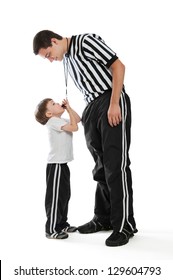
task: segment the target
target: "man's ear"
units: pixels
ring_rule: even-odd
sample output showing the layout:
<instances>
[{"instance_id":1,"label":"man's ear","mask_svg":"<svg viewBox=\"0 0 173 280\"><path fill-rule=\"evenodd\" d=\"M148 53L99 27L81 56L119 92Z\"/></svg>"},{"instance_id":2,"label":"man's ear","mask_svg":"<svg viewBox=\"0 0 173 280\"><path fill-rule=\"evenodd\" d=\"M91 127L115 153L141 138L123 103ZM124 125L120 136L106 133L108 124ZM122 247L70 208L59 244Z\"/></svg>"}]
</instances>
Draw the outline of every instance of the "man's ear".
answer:
<instances>
[{"instance_id":1,"label":"man's ear","mask_svg":"<svg viewBox=\"0 0 173 280\"><path fill-rule=\"evenodd\" d=\"M51 38L51 43L57 44L58 42L59 41L55 38Z\"/></svg>"},{"instance_id":2,"label":"man's ear","mask_svg":"<svg viewBox=\"0 0 173 280\"><path fill-rule=\"evenodd\" d=\"M51 116L52 118L52 113L48 111L45 113L46 117L50 118Z\"/></svg>"}]
</instances>

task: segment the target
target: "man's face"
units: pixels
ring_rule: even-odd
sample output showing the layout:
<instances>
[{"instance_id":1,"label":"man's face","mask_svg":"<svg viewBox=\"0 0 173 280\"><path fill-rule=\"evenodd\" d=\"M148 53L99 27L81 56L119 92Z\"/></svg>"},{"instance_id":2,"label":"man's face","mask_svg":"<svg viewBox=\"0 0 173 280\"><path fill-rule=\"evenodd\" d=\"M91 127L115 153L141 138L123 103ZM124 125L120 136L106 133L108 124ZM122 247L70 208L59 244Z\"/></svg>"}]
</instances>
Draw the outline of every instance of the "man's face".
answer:
<instances>
[{"instance_id":1,"label":"man's face","mask_svg":"<svg viewBox=\"0 0 173 280\"><path fill-rule=\"evenodd\" d=\"M62 61L64 53L63 48L62 40L53 39L52 37L52 46L45 49L43 48L40 49L38 54L42 57L47 59L51 62L56 61Z\"/></svg>"}]
</instances>

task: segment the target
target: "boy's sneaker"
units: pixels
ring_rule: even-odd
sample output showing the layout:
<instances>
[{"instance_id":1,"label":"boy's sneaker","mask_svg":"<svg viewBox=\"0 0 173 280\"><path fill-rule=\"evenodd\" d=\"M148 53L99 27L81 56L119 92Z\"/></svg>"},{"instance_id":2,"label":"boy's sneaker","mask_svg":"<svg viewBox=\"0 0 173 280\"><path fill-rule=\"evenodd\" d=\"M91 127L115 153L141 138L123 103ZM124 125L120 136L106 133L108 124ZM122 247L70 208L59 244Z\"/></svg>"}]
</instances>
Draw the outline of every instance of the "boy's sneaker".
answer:
<instances>
[{"instance_id":1,"label":"boy's sneaker","mask_svg":"<svg viewBox=\"0 0 173 280\"><path fill-rule=\"evenodd\" d=\"M61 230L64 232L72 233L75 232L77 229L77 227L73 226L67 226Z\"/></svg>"},{"instance_id":2,"label":"boy's sneaker","mask_svg":"<svg viewBox=\"0 0 173 280\"><path fill-rule=\"evenodd\" d=\"M64 239L68 238L68 234L66 232L62 231L58 233L57 232L52 234L50 234L46 233L46 237L50 239Z\"/></svg>"}]
</instances>

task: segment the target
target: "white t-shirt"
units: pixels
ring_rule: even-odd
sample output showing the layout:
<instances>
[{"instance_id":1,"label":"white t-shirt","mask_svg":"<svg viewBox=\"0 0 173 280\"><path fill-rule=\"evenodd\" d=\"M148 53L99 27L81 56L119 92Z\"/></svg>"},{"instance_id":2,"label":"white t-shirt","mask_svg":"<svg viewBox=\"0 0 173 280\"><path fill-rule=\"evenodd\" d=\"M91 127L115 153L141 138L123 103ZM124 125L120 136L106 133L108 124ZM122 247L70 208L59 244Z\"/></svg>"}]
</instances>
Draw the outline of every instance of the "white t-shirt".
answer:
<instances>
[{"instance_id":1,"label":"white t-shirt","mask_svg":"<svg viewBox=\"0 0 173 280\"><path fill-rule=\"evenodd\" d=\"M46 124L46 125L48 129L49 142L50 146L50 150L48 156L48 160L47 158L48 163L66 163L73 160L73 149L72 138L72 134L73 133L64 131L60 128L70 122L66 119L65 119L57 117L51 117Z\"/></svg>"}]
</instances>

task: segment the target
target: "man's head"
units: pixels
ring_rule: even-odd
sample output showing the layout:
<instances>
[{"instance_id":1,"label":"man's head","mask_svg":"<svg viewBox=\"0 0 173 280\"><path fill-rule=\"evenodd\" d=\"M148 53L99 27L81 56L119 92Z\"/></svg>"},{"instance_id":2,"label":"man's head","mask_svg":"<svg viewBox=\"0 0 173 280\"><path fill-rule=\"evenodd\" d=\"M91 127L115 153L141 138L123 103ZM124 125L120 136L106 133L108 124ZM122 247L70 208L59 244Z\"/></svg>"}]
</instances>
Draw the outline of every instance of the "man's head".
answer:
<instances>
[{"instance_id":1,"label":"man's head","mask_svg":"<svg viewBox=\"0 0 173 280\"><path fill-rule=\"evenodd\" d=\"M39 55L43 57L44 58L46 58L51 62L55 61L53 60L60 61L63 59L63 56L67 50L66 41L63 37L51 31L47 30L42 30L36 34L33 40L33 51L35 55Z\"/></svg>"}]
</instances>

